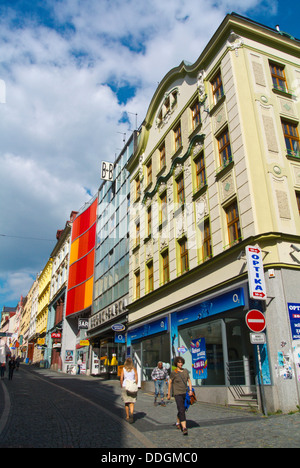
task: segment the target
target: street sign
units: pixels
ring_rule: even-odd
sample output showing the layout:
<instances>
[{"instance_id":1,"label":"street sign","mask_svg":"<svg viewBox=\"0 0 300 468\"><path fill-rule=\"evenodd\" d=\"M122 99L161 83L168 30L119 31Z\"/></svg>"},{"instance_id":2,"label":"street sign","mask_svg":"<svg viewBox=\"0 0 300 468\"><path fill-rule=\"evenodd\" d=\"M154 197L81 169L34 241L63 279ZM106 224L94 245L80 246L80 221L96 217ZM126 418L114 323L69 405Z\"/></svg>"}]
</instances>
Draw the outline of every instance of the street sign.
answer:
<instances>
[{"instance_id":1,"label":"street sign","mask_svg":"<svg viewBox=\"0 0 300 468\"><path fill-rule=\"evenodd\" d=\"M267 295L266 293L266 289L263 266L261 249L259 247L247 246L246 248L246 252L248 271L248 277L250 297L251 299L262 300L266 300Z\"/></svg>"},{"instance_id":2,"label":"street sign","mask_svg":"<svg viewBox=\"0 0 300 468\"><path fill-rule=\"evenodd\" d=\"M264 316L262 312L258 310L253 309L248 312L246 316L246 323L248 327L251 331L255 333L259 333L263 331L265 329L266 325L266 321Z\"/></svg>"},{"instance_id":3,"label":"street sign","mask_svg":"<svg viewBox=\"0 0 300 468\"><path fill-rule=\"evenodd\" d=\"M266 337L265 333L250 333L250 340L251 344L258 345L267 343L266 342Z\"/></svg>"}]
</instances>

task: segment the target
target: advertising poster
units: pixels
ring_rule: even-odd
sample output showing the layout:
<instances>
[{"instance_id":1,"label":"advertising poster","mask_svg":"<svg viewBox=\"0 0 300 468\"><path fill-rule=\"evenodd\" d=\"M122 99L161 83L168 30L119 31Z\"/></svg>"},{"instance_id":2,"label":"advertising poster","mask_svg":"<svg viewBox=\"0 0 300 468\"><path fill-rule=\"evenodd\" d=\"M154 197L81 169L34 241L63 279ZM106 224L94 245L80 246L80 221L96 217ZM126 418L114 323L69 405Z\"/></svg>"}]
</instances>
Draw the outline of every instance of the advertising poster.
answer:
<instances>
[{"instance_id":1,"label":"advertising poster","mask_svg":"<svg viewBox=\"0 0 300 468\"><path fill-rule=\"evenodd\" d=\"M207 366L206 345L205 338L198 338L200 339L192 340L191 343L192 365L193 371L193 379L207 379Z\"/></svg>"}]
</instances>

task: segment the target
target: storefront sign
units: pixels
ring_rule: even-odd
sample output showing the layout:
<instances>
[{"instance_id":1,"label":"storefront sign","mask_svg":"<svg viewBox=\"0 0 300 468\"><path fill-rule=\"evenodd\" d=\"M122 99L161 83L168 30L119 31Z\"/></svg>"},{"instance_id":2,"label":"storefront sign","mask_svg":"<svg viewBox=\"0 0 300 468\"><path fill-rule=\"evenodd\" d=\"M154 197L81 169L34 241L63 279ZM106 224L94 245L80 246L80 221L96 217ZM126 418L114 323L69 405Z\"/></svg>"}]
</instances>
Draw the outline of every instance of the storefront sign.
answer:
<instances>
[{"instance_id":1,"label":"storefront sign","mask_svg":"<svg viewBox=\"0 0 300 468\"><path fill-rule=\"evenodd\" d=\"M198 338L200 339L192 340L191 343L192 365L193 371L193 379L207 379L207 366L206 345L205 338Z\"/></svg>"},{"instance_id":2,"label":"storefront sign","mask_svg":"<svg viewBox=\"0 0 300 468\"><path fill-rule=\"evenodd\" d=\"M59 332L55 332L51 333L51 338L56 339L60 339L61 337L61 333Z\"/></svg>"},{"instance_id":3,"label":"storefront sign","mask_svg":"<svg viewBox=\"0 0 300 468\"><path fill-rule=\"evenodd\" d=\"M113 176L114 164L109 162L102 161L101 168L101 178L102 180L113 181Z\"/></svg>"},{"instance_id":4,"label":"storefront sign","mask_svg":"<svg viewBox=\"0 0 300 468\"><path fill-rule=\"evenodd\" d=\"M246 246L246 252L248 271L248 277L250 296L251 299L262 300L266 300L266 288L265 284L264 271L262 259L262 250L258 247Z\"/></svg>"},{"instance_id":5,"label":"storefront sign","mask_svg":"<svg viewBox=\"0 0 300 468\"><path fill-rule=\"evenodd\" d=\"M127 303L126 299L123 299L113 304L102 311L92 316L89 320L89 328L90 330L94 328L96 328L104 323L114 319L123 313L127 311Z\"/></svg>"},{"instance_id":6,"label":"storefront sign","mask_svg":"<svg viewBox=\"0 0 300 468\"><path fill-rule=\"evenodd\" d=\"M84 347L85 346L89 346L89 340L80 340L79 345Z\"/></svg>"},{"instance_id":7,"label":"storefront sign","mask_svg":"<svg viewBox=\"0 0 300 468\"><path fill-rule=\"evenodd\" d=\"M292 334L292 340L300 340L300 304L298 303L288 303L289 316Z\"/></svg>"},{"instance_id":8,"label":"storefront sign","mask_svg":"<svg viewBox=\"0 0 300 468\"><path fill-rule=\"evenodd\" d=\"M165 317L161 319L144 325L135 329L134 329L127 334L127 344L130 345L131 341L135 340L164 331L168 331L168 319L169 318Z\"/></svg>"},{"instance_id":9,"label":"storefront sign","mask_svg":"<svg viewBox=\"0 0 300 468\"><path fill-rule=\"evenodd\" d=\"M79 318L78 321L78 328L79 330L84 329L88 329L89 323L89 319L87 318Z\"/></svg>"},{"instance_id":10,"label":"storefront sign","mask_svg":"<svg viewBox=\"0 0 300 468\"><path fill-rule=\"evenodd\" d=\"M115 332L115 337L114 341L115 343L119 343L124 344L126 341L125 337L125 333L117 332L116 334Z\"/></svg>"},{"instance_id":11,"label":"storefront sign","mask_svg":"<svg viewBox=\"0 0 300 468\"><path fill-rule=\"evenodd\" d=\"M125 326L122 324L113 324L115 325L111 325L113 326L111 327L113 331L117 332L121 332L125 330Z\"/></svg>"}]
</instances>

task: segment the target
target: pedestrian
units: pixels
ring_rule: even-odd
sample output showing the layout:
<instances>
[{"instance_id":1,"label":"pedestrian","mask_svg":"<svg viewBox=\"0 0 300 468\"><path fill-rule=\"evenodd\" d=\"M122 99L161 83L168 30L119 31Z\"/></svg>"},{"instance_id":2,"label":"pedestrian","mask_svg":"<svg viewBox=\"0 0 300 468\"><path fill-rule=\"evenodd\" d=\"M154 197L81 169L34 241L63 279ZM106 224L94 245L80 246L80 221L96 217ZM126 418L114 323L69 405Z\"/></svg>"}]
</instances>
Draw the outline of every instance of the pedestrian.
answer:
<instances>
[{"instance_id":1,"label":"pedestrian","mask_svg":"<svg viewBox=\"0 0 300 468\"><path fill-rule=\"evenodd\" d=\"M130 423L134 422L133 416L134 410L134 405L136 401L137 396L133 394L132 395L128 395L126 387L127 384L135 382L137 384L138 381L138 376L137 371L135 367L131 358L127 358L125 361L124 366L121 372L120 381L122 398L125 405L126 421Z\"/></svg>"},{"instance_id":2,"label":"pedestrian","mask_svg":"<svg viewBox=\"0 0 300 468\"><path fill-rule=\"evenodd\" d=\"M5 362L1 362L0 365L0 371L1 379L4 379L5 372L6 370L6 366Z\"/></svg>"},{"instance_id":3,"label":"pedestrian","mask_svg":"<svg viewBox=\"0 0 300 468\"><path fill-rule=\"evenodd\" d=\"M188 370L183 368L185 361L181 356L177 356L174 361L174 365L177 366L175 370L171 372L168 389L168 401L171 397L171 387L173 387L173 393L177 406L177 420L176 425L177 429L181 429L184 435L188 435L188 431L186 425L186 418L185 401L187 386L189 387L189 395L193 394L192 393L192 385L189 374Z\"/></svg>"},{"instance_id":4,"label":"pedestrian","mask_svg":"<svg viewBox=\"0 0 300 468\"><path fill-rule=\"evenodd\" d=\"M13 377L13 373L16 366L15 357L16 356L12 356L9 361L8 365L9 369L9 380L12 380Z\"/></svg>"},{"instance_id":5,"label":"pedestrian","mask_svg":"<svg viewBox=\"0 0 300 468\"><path fill-rule=\"evenodd\" d=\"M80 354L79 357L77 361L77 374L80 374L81 370L82 363L83 363Z\"/></svg>"},{"instance_id":6,"label":"pedestrian","mask_svg":"<svg viewBox=\"0 0 300 468\"><path fill-rule=\"evenodd\" d=\"M16 359L15 364L16 364L15 368L16 366L16 371L20 370L19 369L21 358L18 356Z\"/></svg>"},{"instance_id":7,"label":"pedestrian","mask_svg":"<svg viewBox=\"0 0 300 468\"><path fill-rule=\"evenodd\" d=\"M152 372L151 377L155 384L155 395L154 404L156 407L157 403L157 399L159 394L160 394L161 400L161 406L166 406L164 402L164 387L165 383L168 379L168 374L167 370L163 367L163 365L162 361L158 361L156 369L155 367Z\"/></svg>"}]
</instances>

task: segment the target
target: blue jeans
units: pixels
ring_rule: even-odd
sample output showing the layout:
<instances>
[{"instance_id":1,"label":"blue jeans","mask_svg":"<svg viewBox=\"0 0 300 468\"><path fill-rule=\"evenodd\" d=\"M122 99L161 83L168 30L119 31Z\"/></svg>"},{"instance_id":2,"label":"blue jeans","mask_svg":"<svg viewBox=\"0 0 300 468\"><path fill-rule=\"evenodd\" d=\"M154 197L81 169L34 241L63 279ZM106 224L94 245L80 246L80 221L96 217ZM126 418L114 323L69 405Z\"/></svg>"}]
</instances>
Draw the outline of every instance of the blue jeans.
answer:
<instances>
[{"instance_id":1,"label":"blue jeans","mask_svg":"<svg viewBox=\"0 0 300 468\"><path fill-rule=\"evenodd\" d=\"M165 398L164 397L164 388L165 380L157 380L153 383L155 383L155 398L156 396L156 399L160 392L161 399Z\"/></svg>"}]
</instances>

